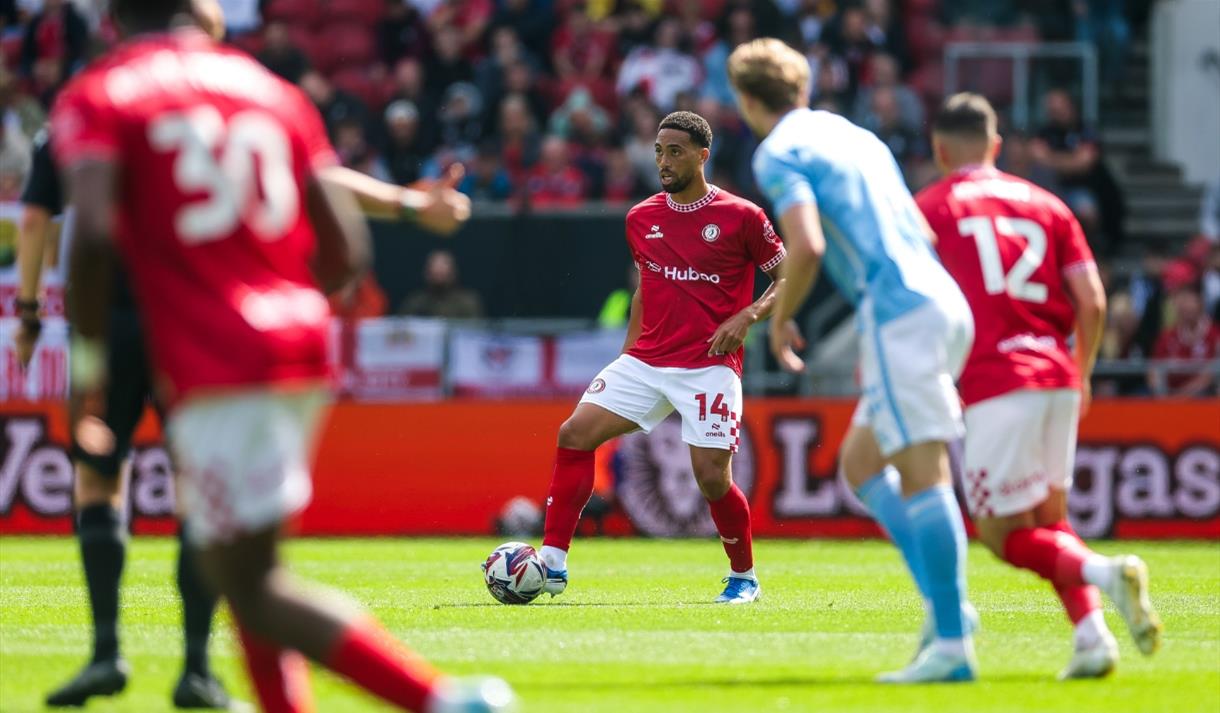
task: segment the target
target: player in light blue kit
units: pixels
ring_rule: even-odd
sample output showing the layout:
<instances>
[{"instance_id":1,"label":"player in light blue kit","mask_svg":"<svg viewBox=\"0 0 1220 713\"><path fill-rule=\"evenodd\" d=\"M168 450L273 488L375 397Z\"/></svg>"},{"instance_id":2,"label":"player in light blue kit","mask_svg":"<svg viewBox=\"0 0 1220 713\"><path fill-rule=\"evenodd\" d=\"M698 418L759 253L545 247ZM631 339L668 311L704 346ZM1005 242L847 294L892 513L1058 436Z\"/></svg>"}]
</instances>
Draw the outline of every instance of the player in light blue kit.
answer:
<instances>
[{"instance_id":1,"label":"player in light blue kit","mask_svg":"<svg viewBox=\"0 0 1220 713\"><path fill-rule=\"evenodd\" d=\"M894 683L967 681L975 679L976 666L971 637L977 616L966 600L965 571L966 539L962 517L952 486L946 443L963 436L962 413L954 382L970 350L973 337L972 313L960 290L934 254L931 235L888 148L871 133L832 113L808 110L809 70L806 58L777 39L763 39L739 46L729 59L729 72L744 120L764 139L753 160L756 180L773 205L789 254L782 270L787 281L771 320L771 347L782 366L797 373L805 367L794 351L802 342L789 321L806 298L822 264L841 293L857 308L863 394L839 454L844 476L903 555L928 608L928 625L916 659L904 670L880 676L878 681Z\"/></svg>"}]
</instances>

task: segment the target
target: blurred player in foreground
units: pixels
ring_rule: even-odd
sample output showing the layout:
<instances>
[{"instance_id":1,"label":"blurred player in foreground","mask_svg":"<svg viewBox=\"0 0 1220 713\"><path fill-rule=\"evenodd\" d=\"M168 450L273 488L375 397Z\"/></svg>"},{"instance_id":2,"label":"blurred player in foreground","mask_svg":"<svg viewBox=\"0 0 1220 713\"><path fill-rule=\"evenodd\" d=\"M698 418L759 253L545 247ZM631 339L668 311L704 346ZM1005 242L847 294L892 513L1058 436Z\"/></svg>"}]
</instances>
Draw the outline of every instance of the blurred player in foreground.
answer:
<instances>
[{"instance_id":1,"label":"blurred player in foreground","mask_svg":"<svg viewBox=\"0 0 1220 713\"><path fill-rule=\"evenodd\" d=\"M320 175L336 161L316 111L303 95L240 52L223 48L190 25L187 0L114 0L111 9L129 41L77 77L63 92L52 113L53 140L77 213L71 264L73 336L73 430L82 449L95 454L114 450L114 436L105 425L106 331L115 242L131 275L135 296L149 331L158 389L170 406L167 430L180 468L184 519L206 578L228 601L239 627L247 664L262 706L270 712L311 709L302 653L403 710L438 712L508 710L512 692L497 679L455 684L406 651L367 616L332 595L305 593L277 559L283 523L306 505L311 494L308 470L314 436L327 404L329 311L319 285L330 291L343 286L368 263L368 236L354 200Z\"/></svg>"},{"instance_id":2,"label":"blurred player in foreground","mask_svg":"<svg viewBox=\"0 0 1220 713\"><path fill-rule=\"evenodd\" d=\"M78 706L94 696L116 694L125 689L130 668L120 654L118 631L119 587L126 556L126 526L122 517L126 496L122 471L130 451L132 437L148 403L152 403L164 421L163 410L152 392L152 370L146 358L143 330L122 269L116 269L108 339L110 347L104 423L114 436L115 448L98 457L73 447L76 470L74 501L78 514L77 532L93 619L94 639L92 659L74 678L47 696L50 706ZM52 158L49 138L44 131L36 141L33 167L22 198L24 206L19 238L20 283L17 304L20 320L15 339L20 363L29 365L41 330L39 293L44 252L51 232L52 218L62 212L60 182ZM171 696L175 707L224 709L236 706L208 667L207 650L216 598L198 579L192 549L182 541L175 576L183 604L184 670ZM451 188L461 175L455 173L426 192L385 184L338 165L321 171L324 182L349 188L358 198L362 209L373 218L407 218L435 232L449 233L469 216L469 200ZM215 0L193 0L192 9L196 22L217 40L224 34L223 16ZM71 220L65 216L64 231L70 234Z\"/></svg>"},{"instance_id":3,"label":"blurred player in foreground","mask_svg":"<svg viewBox=\"0 0 1220 713\"><path fill-rule=\"evenodd\" d=\"M961 409L954 382L970 348L974 332L968 303L933 253L926 227L888 148L872 134L831 113L808 110L809 70L805 57L778 40L766 38L737 47L727 65L744 119L764 139L754 157L754 172L761 188L771 201L790 251L771 329L771 348L782 366L797 373L805 367L793 349L801 346L790 318L807 297L823 261L834 284L856 307L860 341L863 396L840 450L840 462L845 477L900 550L929 607L935 635L905 670L879 677L882 682L903 683L974 680L976 667L966 599L964 525L952 485L946 444L962 436Z\"/></svg>"},{"instance_id":4,"label":"blurred player in foreground","mask_svg":"<svg viewBox=\"0 0 1220 713\"><path fill-rule=\"evenodd\" d=\"M693 474L707 502L731 566L718 602L736 604L755 601L761 592L754 569L748 499L732 481L731 462L739 441L738 431L743 409L741 382L743 347L750 326L772 313L784 248L761 208L706 182L704 170L714 136L705 119L685 111L672 113L660 123L655 145L656 162L663 191L631 208L626 219L627 240L641 279L633 298L623 354L596 377L569 419L560 427L555 468L548 494L542 555L547 568L546 591L555 596L567 587L567 555L580 515L594 488L594 449L612 438L637 430L649 432L676 410L682 417L682 440L689 445ZM774 281L757 301L752 301L756 266Z\"/></svg>"},{"instance_id":5,"label":"blurred player in foreground","mask_svg":"<svg viewBox=\"0 0 1220 713\"><path fill-rule=\"evenodd\" d=\"M1161 625L1149 602L1147 567L1137 556L1107 558L1088 550L1067 521L1067 498L1074 470L1077 424L1089 407L1090 379L1105 325L1105 294L1092 254L1079 223L1061 199L1027 181L998 171L994 164L1001 145L995 112L984 96L960 93L947 101L932 126L935 157L946 177L919 193L916 200L937 237L937 249L946 268L959 283L972 308L978 333L960 381L965 408L965 492L981 541L1000 559L1040 575L1054 586L1075 629L1073 657L1060 678L1104 677L1118 662L1118 646L1104 621L1098 587L1113 599L1142 654L1152 654L1159 642ZM1075 322L1074 349L1067 346Z\"/></svg>"}]
</instances>

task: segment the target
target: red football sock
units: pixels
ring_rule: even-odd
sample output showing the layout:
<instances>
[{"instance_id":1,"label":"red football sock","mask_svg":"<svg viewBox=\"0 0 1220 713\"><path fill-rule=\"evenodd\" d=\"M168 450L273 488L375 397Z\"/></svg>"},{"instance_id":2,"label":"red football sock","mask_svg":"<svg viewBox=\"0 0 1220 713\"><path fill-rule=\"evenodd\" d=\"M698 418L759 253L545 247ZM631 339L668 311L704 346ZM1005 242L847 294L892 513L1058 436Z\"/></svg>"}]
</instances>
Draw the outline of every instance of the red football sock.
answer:
<instances>
[{"instance_id":1,"label":"red football sock","mask_svg":"<svg viewBox=\"0 0 1220 713\"><path fill-rule=\"evenodd\" d=\"M753 568L752 538L749 505L745 496L735 483L726 494L718 500L709 502L711 514L726 553L729 557L731 568L734 572L745 572Z\"/></svg>"},{"instance_id":2,"label":"red football sock","mask_svg":"<svg viewBox=\"0 0 1220 713\"><path fill-rule=\"evenodd\" d=\"M1011 532L1005 541L1003 551L1005 560L1017 567L1028 569L1058 586L1070 587L1086 584L1082 576L1082 568L1089 551L1077 537L1054 529L1042 527L1038 528L1020 528Z\"/></svg>"},{"instance_id":3,"label":"red football sock","mask_svg":"<svg viewBox=\"0 0 1220 713\"><path fill-rule=\"evenodd\" d=\"M595 452L570 449L559 447L557 451L555 466L548 494L545 518L543 545L554 547L567 551L570 547L582 512L593 492L595 472Z\"/></svg>"},{"instance_id":4,"label":"red football sock","mask_svg":"<svg viewBox=\"0 0 1220 713\"><path fill-rule=\"evenodd\" d=\"M408 650L371 620L364 619L349 624L325 664L330 669L384 700L406 710L422 712L440 676L430 665Z\"/></svg>"},{"instance_id":5,"label":"red football sock","mask_svg":"<svg viewBox=\"0 0 1220 713\"><path fill-rule=\"evenodd\" d=\"M261 640L239 625L238 632L245 655L246 665L262 709L266 713L310 713L313 708L306 661L299 653L282 649Z\"/></svg>"},{"instance_id":6,"label":"red football sock","mask_svg":"<svg viewBox=\"0 0 1220 713\"><path fill-rule=\"evenodd\" d=\"M1095 586L1087 585L1065 586L1056 584L1055 589L1072 623L1077 624L1093 611L1101 608L1101 599L1100 592ZM1088 548L1065 519L1046 527L1047 529L1066 534L1075 540L1081 548Z\"/></svg>"}]
</instances>

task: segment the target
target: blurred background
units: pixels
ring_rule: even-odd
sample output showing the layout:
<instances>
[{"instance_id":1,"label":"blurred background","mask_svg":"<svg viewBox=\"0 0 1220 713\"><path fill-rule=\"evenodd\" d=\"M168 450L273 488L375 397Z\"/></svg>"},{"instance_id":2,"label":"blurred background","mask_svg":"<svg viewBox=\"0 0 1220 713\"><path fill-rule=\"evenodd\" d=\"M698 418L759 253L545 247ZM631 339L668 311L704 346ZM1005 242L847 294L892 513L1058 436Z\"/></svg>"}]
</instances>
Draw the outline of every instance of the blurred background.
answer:
<instances>
[{"instance_id":1,"label":"blurred background","mask_svg":"<svg viewBox=\"0 0 1220 713\"><path fill-rule=\"evenodd\" d=\"M875 132L892 150L914 191L934 180L927 121L946 94L967 89L982 92L1002 111L1003 168L1060 194L1080 219L1100 262L1110 299L1109 325L1093 390L1101 397L1216 399L1220 376L1220 223L1220 23L1215 0L223 0L230 41L303 89L319 108L344 164L389 182L424 185L457 161L467 169L461 189L475 200L475 217L456 237L444 241L399 224L375 223L376 269L360 287L335 299L336 363L344 400L353 404L431 404L429 409L383 413L398 428L382 435L394 444L425 428L446 424L505 442L489 463L523 462L545 484L546 457L512 451L525 438L551 448L554 429L591 378L620 350L635 278L623 236L623 217L631 204L659 190L652 153L656 127L664 113L685 108L706 116L716 135L707 171L711 182L760 203L749 164L756 141L735 112L724 63L733 46L759 36L779 36L806 53L814 79L812 106L843 115ZM60 86L93 55L114 41L116 31L89 0L0 0L0 310L12 315L15 223L32 140ZM824 282L800 319L810 340L810 375L798 378L778 372L756 330L747 348L745 391L754 397L851 397L855 392L852 311ZM0 400L34 405L66 393L66 344L62 324L50 323L31 370L18 369L11 350L11 321L0 320ZM381 451L446 472L442 456L389 445ZM1217 418L1205 436L1220 441L1219 410L1165 412L1168 420ZM46 305L50 316L62 314L62 282L50 264ZM804 479L833 474L833 453L807 456ZM605 456L604 488L622 479L624 452ZM837 415L821 416L816 442L836 443ZM382 426L365 413L351 427L357 440ZM768 481L778 477L779 454L761 456ZM1174 469L1176 446L1166 446L1166 469ZM331 431L344 429L342 408ZM1205 516L1220 507L1206 499Z\"/></svg>"}]
</instances>

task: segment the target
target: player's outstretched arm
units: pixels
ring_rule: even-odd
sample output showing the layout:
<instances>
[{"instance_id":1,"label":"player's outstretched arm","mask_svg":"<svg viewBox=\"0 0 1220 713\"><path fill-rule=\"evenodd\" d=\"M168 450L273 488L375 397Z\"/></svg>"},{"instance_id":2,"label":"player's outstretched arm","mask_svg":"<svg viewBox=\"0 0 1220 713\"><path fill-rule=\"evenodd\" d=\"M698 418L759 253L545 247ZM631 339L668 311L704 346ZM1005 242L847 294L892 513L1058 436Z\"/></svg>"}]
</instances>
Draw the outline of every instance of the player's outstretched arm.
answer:
<instances>
[{"instance_id":1,"label":"player's outstretched arm","mask_svg":"<svg viewBox=\"0 0 1220 713\"><path fill-rule=\"evenodd\" d=\"M1091 379L1104 331L1106 316L1106 298L1103 285L1095 267L1091 266L1073 271L1067 275L1066 286L1076 312L1075 346L1073 356L1081 378L1081 417L1086 416L1091 400Z\"/></svg>"},{"instance_id":2,"label":"player's outstretched arm","mask_svg":"<svg viewBox=\"0 0 1220 713\"><path fill-rule=\"evenodd\" d=\"M788 254L781 266L782 285L778 290L770 330L771 350L781 366L794 373L802 372L805 365L794 349L802 348L803 340L790 322L808 296L815 282L825 250L825 239L819 221L817 205L810 202L799 202L788 207L780 217L781 234L785 239Z\"/></svg>"},{"instance_id":3,"label":"player's outstretched arm","mask_svg":"<svg viewBox=\"0 0 1220 713\"><path fill-rule=\"evenodd\" d=\"M324 169L319 174L326 183L344 188L355 196L364 214L375 219L390 220L407 219L432 232L444 235L449 235L467 221L471 214L470 199L455 189L464 174L460 164L453 164L443 178L425 191L390 184L345 167L335 166Z\"/></svg>"},{"instance_id":4,"label":"player's outstretched arm","mask_svg":"<svg viewBox=\"0 0 1220 713\"><path fill-rule=\"evenodd\" d=\"M51 224L51 214L41 206L28 203L24 205L17 236L17 255L19 271L19 281L16 305L20 322L15 337L15 343L18 359L23 368L29 366L41 328L38 299L47 238Z\"/></svg>"},{"instance_id":5,"label":"player's outstretched arm","mask_svg":"<svg viewBox=\"0 0 1220 713\"><path fill-rule=\"evenodd\" d=\"M721 324L713 336L708 339L709 347L708 356L715 356L734 352L744 344L750 327L771 315L774 309L778 294L784 282L779 265L765 272L773 282L756 301Z\"/></svg>"},{"instance_id":6,"label":"player's outstretched arm","mask_svg":"<svg viewBox=\"0 0 1220 713\"><path fill-rule=\"evenodd\" d=\"M314 175L309 178L306 187L307 210L318 241L318 250L315 256L314 273L319 285L326 294L332 294L355 282L371 265L371 241L368 228L355 198L345 187Z\"/></svg>"}]
</instances>

